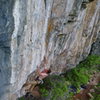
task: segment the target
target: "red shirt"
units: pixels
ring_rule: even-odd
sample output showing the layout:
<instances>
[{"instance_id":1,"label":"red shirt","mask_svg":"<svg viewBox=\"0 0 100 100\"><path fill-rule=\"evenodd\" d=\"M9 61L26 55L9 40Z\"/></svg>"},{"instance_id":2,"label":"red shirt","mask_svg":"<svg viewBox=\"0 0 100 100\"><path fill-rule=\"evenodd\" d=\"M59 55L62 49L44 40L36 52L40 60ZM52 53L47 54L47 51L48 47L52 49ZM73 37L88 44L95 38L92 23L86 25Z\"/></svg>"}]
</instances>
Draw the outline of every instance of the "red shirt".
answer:
<instances>
[{"instance_id":1,"label":"red shirt","mask_svg":"<svg viewBox=\"0 0 100 100\"><path fill-rule=\"evenodd\" d=\"M41 73L48 73L48 69L44 69Z\"/></svg>"}]
</instances>

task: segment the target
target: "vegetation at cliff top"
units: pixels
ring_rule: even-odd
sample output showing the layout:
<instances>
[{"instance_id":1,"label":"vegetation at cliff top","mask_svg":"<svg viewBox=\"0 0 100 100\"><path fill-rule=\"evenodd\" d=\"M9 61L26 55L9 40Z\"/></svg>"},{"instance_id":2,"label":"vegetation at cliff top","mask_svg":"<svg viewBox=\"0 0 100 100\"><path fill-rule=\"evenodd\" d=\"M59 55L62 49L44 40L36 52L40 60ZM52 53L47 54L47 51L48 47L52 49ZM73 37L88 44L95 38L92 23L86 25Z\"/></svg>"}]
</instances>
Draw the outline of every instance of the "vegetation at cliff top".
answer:
<instances>
[{"instance_id":1,"label":"vegetation at cliff top","mask_svg":"<svg viewBox=\"0 0 100 100\"><path fill-rule=\"evenodd\" d=\"M76 92L77 94L80 90L80 86L83 85L87 84L87 83L89 80L91 76L94 72L99 72L100 70L100 56L95 55L91 55L89 56L88 56L86 60L83 61L78 65L74 68L68 71L62 76L53 75L48 77L45 79L44 80L44 84L41 84L40 87L40 91L43 97L45 97L50 96L50 100L71 100L71 98L75 93ZM76 87L76 91L75 92L70 92L72 91L69 87L69 86L73 86Z\"/></svg>"},{"instance_id":2,"label":"vegetation at cliff top","mask_svg":"<svg viewBox=\"0 0 100 100\"><path fill-rule=\"evenodd\" d=\"M63 75L58 75L60 76L54 75L52 75L44 79L44 84L40 84L39 86L40 88L40 92L42 96L42 97L47 98L45 97L49 97L49 100L72 100L73 95L81 91L79 90L81 89L80 86L82 85L86 85L89 80L91 76L94 72L99 72L100 70L100 56L95 55L91 55L87 57L87 58L74 68L70 70L69 70ZM95 100L100 100L98 99L100 96L96 96L98 95L94 93L93 95L95 98ZM70 86L74 86L74 89L70 88ZM20 98L19 100L25 100L24 98Z\"/></svg>"},{"instance_id":3,"label":"vegetation at cliff top","mask_svg":"<svg viewBox=\"0 0 100 100\"><path fill-rule=\"evenodd\" d=\"M91 100L100 100L100 83L97 83L99 84L95 87L94 88L95 92L92 93L92 94L94 98L91 98Z\"/></svg>"}]
</instances>

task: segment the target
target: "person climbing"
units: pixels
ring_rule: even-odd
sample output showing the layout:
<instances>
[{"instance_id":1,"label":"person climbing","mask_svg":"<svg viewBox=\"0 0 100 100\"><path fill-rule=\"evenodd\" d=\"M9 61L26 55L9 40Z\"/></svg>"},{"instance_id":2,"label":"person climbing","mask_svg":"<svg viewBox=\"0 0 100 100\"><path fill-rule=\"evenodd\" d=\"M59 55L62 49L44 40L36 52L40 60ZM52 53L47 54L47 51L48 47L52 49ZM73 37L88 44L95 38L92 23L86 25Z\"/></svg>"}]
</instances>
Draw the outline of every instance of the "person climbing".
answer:
<instances>
[{"instance_id":1,"label":"person climbing","mask_svg":"<svg viewBox=\"0 0 100 100\"><path fill-rule=\"evenodd\" d=\"M42 84L43 83L43 79L46 77L51 73L51 69L50 68L46 69L48 68L45 68L41 71L39 67L37 67L37 71L38 75L35 80L38 81Z\"/></svg>"},{"instance_id":2,"label":"person climbing","mask_svg":"<svg viewBox=\"0 0 100 100\"><path fill-rule=\"evenodd\" d=\"M39 66L44 69L42 70L38 67L37 66L37 70L29 75L27 80L25 84L23 86L21 90L21 94L24 95L26 93L31 93L35 92L35 93L38 91L34 91L34 87L35 89L37 85L41 83L42 84L43 83L43 79L49 75L50 72L51 74L51 69L50 68L46 68L48 63L48 61L46 57L44 57L44 58L40 65ZM35 76L36 74L36 78Z\"/></svg>"},{"instance_id":3,"label":"person climbing","mask_svg":"<svg viewBox=\"0 0 100 100\"><path fill-rule=\"evenodd\" d=\"M21 90L21 94L25 94L26 93L31 92L35 89L33 88L37 86L37 84L38 84L42 83L41 84L43 83L43 79L48 76L49 73L51 73L51 69L45 68L41 71L39 67L38 66L36 71L38 75L35 79L36 80L28 81L27 81L23 86Z\"/></svg>"}]
</instances>

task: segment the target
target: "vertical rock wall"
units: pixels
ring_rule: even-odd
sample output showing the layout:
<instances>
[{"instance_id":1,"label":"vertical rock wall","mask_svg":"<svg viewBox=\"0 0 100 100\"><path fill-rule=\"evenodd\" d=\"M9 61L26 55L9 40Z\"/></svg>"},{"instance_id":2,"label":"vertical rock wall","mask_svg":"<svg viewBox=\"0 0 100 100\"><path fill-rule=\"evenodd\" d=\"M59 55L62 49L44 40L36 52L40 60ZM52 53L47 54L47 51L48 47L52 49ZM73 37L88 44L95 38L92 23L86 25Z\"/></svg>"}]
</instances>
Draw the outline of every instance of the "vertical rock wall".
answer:
<instances>
[{"instance_id":1,"label":"vertical rock wall","mask_svg":"<svg viewBox=\"0 0 100 100\"><path fill-rule=\"evenodd\" d=\"M100 55L100 30L99 33L97 37L96 42L93 43L92 46L90 54L93 54Z\"/></svg>"},{"instance_id":2,"label":"vertical rock wall","mask_svg":"<svg viewBox=\"0 0 100 100\"><path fill-rule=\"evenodd\" d=\"M46 6L46 2L43 0L11 0L5 1L7 0L1 0L0 3L0 82L1 80L0 87L0 100L10 100L15 98L15 95L11 95L16 93L20 95L19 91L26 80L28 75L36 69L37 65L39 65L41 62L45 54L45 34L47 29L48 19L50 15L50 11L52 6L52 2L53 1L49 0L48 1Z\"/></svg>"},{"instance_id":3,"label":"vertical rock wall","mask_svg":"<svg viewBox=\"0 0 100 100\"><path fill-rule=\"evenodd\" d=\"M52 64L52 68L55 72L55 70L58 72L62 72L65 67L66 70L66 68L68 69L75 66L77 64L82 60L86 58L89 53L91 48L91 44L95 41L98 36L100 28L100 21L99 23L100 15L100 0L54 0L53 4L51 18L50 16L50 21L48 25L48 29L46 41L47 45L47 51L49 58L51 66Z\"/></svg>"},{"instance_id":4,"label":"vertical rock wall","mask_svg":"<svg viewBox=\"0 0 100 100\"><path fill-rule=\"evenodd\" d=\"M9 91L10 86L11 70L12 69L11 64L10 58L11 56L11 37L13 33L14 29L14 19L12 13L13 13L12 9L13 11L14 1L12 0L0 0L0 100L7 100L7 97L6 99L5 94L9 92L10 90Z\"/></svg>"},{"instance_id":5,"label":"vertical rock wall","mask_svg":"<svg viewBox=\"0 0 100 100\"><path fill-rule=\"evenodd\" d=\"M6 0L1 0L0 3L0 82L1 80L0 87L0 100L14 100L15 96L11 94L19 94L19 95L16 96L20 96L20 89L25 82L27 78L28 75L32 72L36 70L37 66L39 66L43 60L45 55L47 59L48 63L48 67L51 67L52 71L52 73L60 73L65 71L70 68L75 67L75 65L79 63L79 62L87 57L90 51L92 43L95 42L98 35L99 34L100 24L99 19L100 21L100 0Z\"/></svg>"}]
</instances>

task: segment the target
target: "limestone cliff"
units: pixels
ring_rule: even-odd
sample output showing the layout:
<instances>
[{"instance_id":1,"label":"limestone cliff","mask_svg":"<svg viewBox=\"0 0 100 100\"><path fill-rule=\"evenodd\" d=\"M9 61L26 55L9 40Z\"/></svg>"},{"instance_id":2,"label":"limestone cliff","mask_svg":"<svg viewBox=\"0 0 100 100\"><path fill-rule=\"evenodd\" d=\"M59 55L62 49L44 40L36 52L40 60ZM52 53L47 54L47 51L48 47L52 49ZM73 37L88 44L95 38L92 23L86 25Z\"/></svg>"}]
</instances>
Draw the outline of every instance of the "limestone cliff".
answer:
<instances>
[{"instance_id":1,"label":"limestone cliff","mask_svg":"<svg viewBox=\"0 0 100 100\"><path fill-rule=\"evenodd\" d=\"M19 92L22 86L25 82L26 80L28 75L32 72L36 70L37 66L41 65L41 63L46 63L44 62L43 61L44 57L48 58L47 59L47 67L51 67L52 73L60 73L65 71L70 68L75 67L75 65L79 63L79 62L87 57L90 52L92 43L96 41L96 39L100 33L100 0L0 0L0 83L0 100L11 100L12 94L18 94L18 96L20 96L20 92Z\"/></svg>"}]
</instances>

